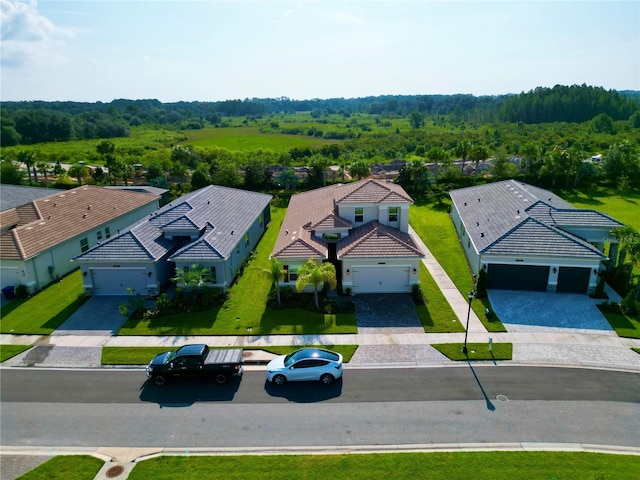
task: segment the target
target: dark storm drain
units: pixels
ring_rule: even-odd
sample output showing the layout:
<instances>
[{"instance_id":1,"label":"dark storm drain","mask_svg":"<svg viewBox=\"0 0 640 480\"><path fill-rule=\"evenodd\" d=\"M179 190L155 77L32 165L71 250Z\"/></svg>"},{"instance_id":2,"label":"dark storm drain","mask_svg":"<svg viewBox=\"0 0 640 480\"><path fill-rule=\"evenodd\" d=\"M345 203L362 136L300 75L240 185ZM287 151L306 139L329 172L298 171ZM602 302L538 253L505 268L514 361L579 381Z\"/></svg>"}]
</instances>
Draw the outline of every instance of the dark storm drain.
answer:
<instances>
[{"instance_id":1,"label":"dark storm drain","mask_svg":"<svg viewBox=\"0 0 640 480\"><path fill-rule=\"evenodd\" d=\"M496 400L497 400L501 402L508 402L509 400L507 396L501 394L496 396Z\"/></svg>"},{"instance_id":2,"label":"dark storm drain","mask_svg":"<svg viewBox=\"0 0 640 480\"><path fill-rule=\"evenodd\" d=\"M109 478L114 478L119 476L123 473L125 469L122 465L115 465L117 466L110 467L105 473L106 477Z\"/></svg>"}]
</instances>

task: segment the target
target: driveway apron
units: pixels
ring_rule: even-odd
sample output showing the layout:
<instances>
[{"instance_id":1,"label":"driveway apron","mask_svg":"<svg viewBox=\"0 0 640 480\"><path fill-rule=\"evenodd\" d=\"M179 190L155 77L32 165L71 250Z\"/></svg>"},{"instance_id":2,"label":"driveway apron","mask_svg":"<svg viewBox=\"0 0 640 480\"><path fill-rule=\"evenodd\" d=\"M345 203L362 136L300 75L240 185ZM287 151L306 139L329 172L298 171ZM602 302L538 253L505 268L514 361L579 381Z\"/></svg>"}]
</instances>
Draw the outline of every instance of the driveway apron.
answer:
<instances>
[{"instance_id":1,"label":"driveway apron","mask_svg":"<svg viewBox=\"0 0 640 480\"><path fill-rule=\"evenodd\" d=\"M119 306L126 303L132 297L128 296L92 296L57 329L51 335L79 335L90 336L94 335L105 336L114 336L127 319L119 311Z\"/></svg>"}]
</instances>

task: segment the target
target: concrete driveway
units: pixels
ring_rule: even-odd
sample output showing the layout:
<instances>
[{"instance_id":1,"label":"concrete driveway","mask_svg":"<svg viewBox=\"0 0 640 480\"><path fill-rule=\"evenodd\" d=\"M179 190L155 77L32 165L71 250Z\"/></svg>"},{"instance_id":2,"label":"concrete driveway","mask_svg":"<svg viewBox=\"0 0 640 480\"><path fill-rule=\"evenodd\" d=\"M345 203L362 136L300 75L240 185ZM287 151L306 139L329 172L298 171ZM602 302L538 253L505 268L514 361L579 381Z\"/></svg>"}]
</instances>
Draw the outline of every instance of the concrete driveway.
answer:
<instances>
[{"instance_id":1,"label":"concrete driveway","mask_svg":"<svg viewBox=\"0 0 640 480\"><path fill-rule=\"evenodd\" d=\"M530 332L549 331L549 329L562 329L576 332L613 331L611 326L596 306L604 301L593 299L586 295L580 294L534 292L526 291L489 290L488 295L494 312L510 332Z\"/></svg>"},{"instance_id":2,"label":"concrete driveway","mask_svg":"<svg viewBox=\"0 0 640 480\"><path fill-rule=\"evenodd\" d=\"M115 335L126 319L119 311L119 306L126 303L132 297L128 296L92 296L61 325L51 335L86 335L90 336L94 335L107 336Z\"/></svg>"}]
</instances>

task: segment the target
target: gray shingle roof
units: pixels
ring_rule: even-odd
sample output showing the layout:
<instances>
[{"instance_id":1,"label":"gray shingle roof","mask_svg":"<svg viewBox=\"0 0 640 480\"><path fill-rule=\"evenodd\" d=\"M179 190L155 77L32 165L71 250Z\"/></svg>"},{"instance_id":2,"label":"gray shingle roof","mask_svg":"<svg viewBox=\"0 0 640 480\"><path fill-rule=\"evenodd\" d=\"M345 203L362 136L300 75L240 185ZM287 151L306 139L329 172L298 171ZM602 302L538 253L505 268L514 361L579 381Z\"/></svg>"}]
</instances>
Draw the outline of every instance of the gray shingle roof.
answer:
<instances>
[{"instance_id":1,"label":"gray shingle roof","mask_svg":"<svg viewBox=\"0 0 640 480\"><path fill-rule=\"evenodd\" d=\"M533 254L549 256L560 255L580 257L586 255L602 257L599 251L588 243L556 227L583 227L593 226L611 228L620 227L621 223L606 215L597 211L576 209L556 195L543 189L512 180L507 180L489 184L453 190L450 195L463 223L465 230L478 252L499 254Z\"/></svg>"},{"instance_id":2,"label":"gray shingle roof","mask_svg":"<svg viewBox=\"0 0 640 480\"><path fill-rule=\"evenodd\" d=\"M76 258L78 260L107 260L118 258L118 250L116 240L120 243L119 258L144 259L157 259L176 247L174 243L163 236L164 229L171 231L179 229L203 231L197 239L178 250L171 256L170 260L189 260L223 258L228 257L242 237L268 205L272 197L265 194L215 185L210 185L181 197L160 209L126 231ZM131 252L124 251L131 248Z\"/></svg>"}]
</instances>

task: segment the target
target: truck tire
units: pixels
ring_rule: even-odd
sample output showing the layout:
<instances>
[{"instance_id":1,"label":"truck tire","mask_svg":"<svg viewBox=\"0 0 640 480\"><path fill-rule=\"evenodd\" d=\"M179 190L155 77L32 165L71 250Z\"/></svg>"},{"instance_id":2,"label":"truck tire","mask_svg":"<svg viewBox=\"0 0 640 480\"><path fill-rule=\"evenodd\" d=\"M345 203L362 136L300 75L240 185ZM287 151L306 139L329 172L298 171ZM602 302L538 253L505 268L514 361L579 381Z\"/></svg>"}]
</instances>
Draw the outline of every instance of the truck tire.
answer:
<instances>
[{"instance_id":1,"label":"truck tire","mask_svg":"<svg viewBox=\"0 0 640 480\"><path fill-rule=\"evenodd\" d=\"M216 383L218 384L222 384L226 383L227 379L227 376L221 373L217 374L216 374L214 378Z\"/></svg>"},{"instance_id":2,"label":"truck tire","mask_svg":"<svg viewBox=\"0 0 640 480\"><path fill-rule=\"evenodd\" d=\"M153 380L156 385L161 386L165 384L166 382L166 378L162 375L157 375L153 377Z\"/></svg>"}]
</instances>

